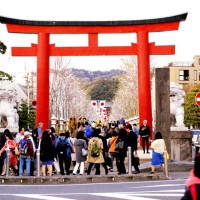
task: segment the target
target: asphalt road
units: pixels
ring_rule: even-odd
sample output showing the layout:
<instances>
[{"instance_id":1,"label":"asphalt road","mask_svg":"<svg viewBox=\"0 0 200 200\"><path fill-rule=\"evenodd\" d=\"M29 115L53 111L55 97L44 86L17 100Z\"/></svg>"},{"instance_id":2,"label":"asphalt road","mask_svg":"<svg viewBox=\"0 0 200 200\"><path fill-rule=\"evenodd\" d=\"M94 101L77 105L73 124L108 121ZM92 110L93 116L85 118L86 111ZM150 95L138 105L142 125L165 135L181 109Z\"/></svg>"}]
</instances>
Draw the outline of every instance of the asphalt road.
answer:
<instances>
[{"instance_id":1,"label":"asphalt road","mask_svg":"<svg viewBox=\"0 0 200 200\"><path fill-rule=\"evenodd\" d=\"M113 183L106 183L98 184L100 183L86 184L77 184L55 185L0 185L0 200L112 200L116 199L137 200L156 200L160 199L165 200L179 200L183 196L185 184L185 180L165 180L161 181L148 181L121 183L123 182Z\"/></svg>"}]
</instances>

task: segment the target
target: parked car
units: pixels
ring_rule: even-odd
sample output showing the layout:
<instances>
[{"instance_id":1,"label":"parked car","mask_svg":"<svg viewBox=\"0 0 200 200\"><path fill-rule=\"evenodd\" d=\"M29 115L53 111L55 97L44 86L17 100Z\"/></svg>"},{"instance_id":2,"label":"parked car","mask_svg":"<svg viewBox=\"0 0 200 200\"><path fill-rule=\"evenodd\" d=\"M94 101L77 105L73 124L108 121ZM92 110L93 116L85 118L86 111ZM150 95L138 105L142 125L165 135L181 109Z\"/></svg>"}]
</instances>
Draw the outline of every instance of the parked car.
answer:
<instances>
[{"instance_id":1,"label":"parked car","mask_svg":"<svg viewBox=\"0 0 200 200\"><path fill-rule=\"evenodd\" d=\"M198 142L197 139L198 135L200 135L200 130L196 129L192 129L194 130L191 130L193 134L192 143L195 144L193 143ZM199 137L199 139L200 139L200 138Z\"/></svg>"}]
</instances>

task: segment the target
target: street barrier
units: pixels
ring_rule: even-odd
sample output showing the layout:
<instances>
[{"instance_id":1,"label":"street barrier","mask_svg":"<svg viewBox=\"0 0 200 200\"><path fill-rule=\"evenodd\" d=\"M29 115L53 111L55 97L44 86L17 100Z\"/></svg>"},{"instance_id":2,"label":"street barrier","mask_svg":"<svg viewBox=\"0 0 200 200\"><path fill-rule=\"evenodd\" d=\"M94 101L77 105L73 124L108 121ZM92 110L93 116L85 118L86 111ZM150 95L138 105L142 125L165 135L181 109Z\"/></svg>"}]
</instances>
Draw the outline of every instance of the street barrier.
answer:
<instances>
[{"instance_id":1,"label":"street barrier","mask_svg":"<svg viewBox=\"0 0 200 200\"><path fill-rule=\"evenodd\" d=\"M10 148L6 149L6 176L9 176L10 160L10 149L8 149Z\"/></svg>"},{"instance_id":2,"label":"street barrier","mask_svg":"<svg viewBox=\"0 0 200 200\"><path fill-rule=\"evenodd\" d=\"M168 169L168 165L167 158L168 160L168 155L167 151L164 151L164 165L165 175L167 179L169 176Z\"/></svg>"},{"instance_id":3,"label":"street barrier","mask_svg":"<svg viewBox=\"0 0 200 200\"><path fill-rule=\"evenodd\" d=\"M40 149L36 149L36 165L37 163L36 167L36 171L37 177L40 177Z\"/></svg>"},{"instance_id":4,"label":"street barrier","mask_svg":"<svg viewBox=\"0 0 200 200\"><path fill-rule=\"evenodd\" d=\"M128 147L128 174L131 175L132 173L132 152L131 147Z\"/></svg>"}]
</instances>

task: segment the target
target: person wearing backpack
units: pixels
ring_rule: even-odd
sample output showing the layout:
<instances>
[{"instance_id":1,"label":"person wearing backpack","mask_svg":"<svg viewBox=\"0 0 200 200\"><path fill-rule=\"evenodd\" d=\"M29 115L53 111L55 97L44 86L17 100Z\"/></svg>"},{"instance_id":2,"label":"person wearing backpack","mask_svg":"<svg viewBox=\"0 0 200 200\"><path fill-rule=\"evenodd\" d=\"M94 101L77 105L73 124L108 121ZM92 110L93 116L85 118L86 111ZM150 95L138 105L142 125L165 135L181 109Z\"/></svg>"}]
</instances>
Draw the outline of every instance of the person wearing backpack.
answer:
<instances>
[{"instance_id":1,"label":"person wearing backpack","mask_svg":"<svg viewBox=\"0 0 200 200\"><path fill-rule=\"evenodd\" d=\"M69 169L69 165L71 164L71 159L69 161L68 157L71 158L71 152L72 145L70 141L66 138L66 134L65 133L61 133L59 138L57 140L56 147L56 151L58 155L59 160L60 172L61 175L65 175L64 170L63 164L64 165L65 165L66 174L68 175L70 174ZM70 161L70 164L69 163Z\"/></svg>"},{"instance_id":2,"label":"person wearing backpack","mask_svg":"<svg viewBox=\"0 0 200 200\"><path fill-rule=\"evenodd\" d=\"M119 148L115 148L116 154L116 163L118 171L118 175L125 174L126 174L126 170L124 162L125 160L126 155L127 157L127 133L125 129L124 128L120 128L122 129L119 129L118 136L116 143L116 147L118 143L120 143L124 145L118 149Z\"/></svg>"},{"instance_id":3,"label":"person wearing backpack","mask_svg":"<svg viewBox=\"0 0 200 200\"><path fill-rule=\"evenodd\" d=\"M75 150L76 154L76 164L73 171L73 175L76 175L77 171L80 165L80 175L83 175L84 171L84 164L86 160L86 156L84 156L83 157L82 152L83 147L86 151L88 149L86 141L84 139L84 133L83 131L79 131L77 134L77 139L74 144L76 151Z\"/></svg>"},{"instance_id":4,"label":"person wearing backpack","mask_svg":"<svg viewBox=\"0 0 200 200\"><path fill-rule=\"evenodd\" d=\"M88 157L87 161L89 162L88 170L87 171L87 175L90 175L91 171L92 168L95 163L96 170L95 175L100 175L100 163L104 163L105 162L103 156L102 149L103 151L103 143L101 139L99 137L98 139L99 131L96 129L95 128L92 134L92 138L89 140L88 147Z\"/></svg>"},{"instance_id":5,"label":"person wearing backpack","mask_svg":"<svg viewBox=\"0 0 200 200\"><path fill-rule=\"evenodd\" d=\"M32 133L28 131L25 131L24 134L24 138L20 140L19 145L19 150L20 154L19 161L20 159L19 170L19 176L23 176L24 172L24 163L26 167L26 175L29 176L30 176L30 170L31 164L31 160L34 160L34 153L32 141L31 142L30 136Z\"/></svg>"},{"instance_id":6,"label":"person wearing backpack","mask_svg":"<svg viewBox=\"0 0 200 200\"><path fill-rule=\"evenodd\" d=\"M194 167L191 171L189 178L186 181L186 189L184 195L181 200L199 200L200 198L200 167L200 152L198 152L195 157Z\"/></svg>"}]
</instances>

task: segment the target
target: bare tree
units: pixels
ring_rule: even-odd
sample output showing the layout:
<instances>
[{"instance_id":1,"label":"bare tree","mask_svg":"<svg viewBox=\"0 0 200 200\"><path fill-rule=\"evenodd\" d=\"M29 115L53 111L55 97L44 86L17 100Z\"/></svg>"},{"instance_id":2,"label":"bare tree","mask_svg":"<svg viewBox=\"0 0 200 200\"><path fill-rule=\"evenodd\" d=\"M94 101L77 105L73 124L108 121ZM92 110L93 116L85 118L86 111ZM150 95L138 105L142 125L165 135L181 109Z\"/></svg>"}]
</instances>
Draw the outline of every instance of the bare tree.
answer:
<instances>
[{"instance_id":1,"label":"bare tree","mask_svg":"<svg viewBox=\"0 0 200 200\"><path fill-rule=\"evenodd\" d=\"M96 114L93 109L90 103L89 97L87 95L86 91L84 91L81 87L81 81L73 74L72 70L68 67L70 62L70 61L66 62L66 59L63 57L56 57L52 59L51 72L50 80L51 78L50 91L50 96L51 102L50 100L51 115L53 115L54 114L59 120L61 116L65 119L69 119L73 114L77 117L82 116L82 117L91 118L89 119L94 118Z\"/></svg>"},{"instance_id":2,"label":"bare tree","mask_svg":"<svg viewBox=\"0 0 200 200\"><path fill-rule=\"evenodd\" d=\"M126 73L125 75L120 78L120 86L117 92L113 101L112 112L110 118L111 121L115 120L119 120L121 117L128 118L139 115L138 100L138 75L137 58L138 57L134 56L129 59L122 59L122 64L123 62L122 69L127 72ZM151 59L151 79L154 75L155 71L155 64L153 63L153 59Z\"/></svg>"},{"instance_id":3,"label":"bare tree","mask_svg":"<svg viewBox=\"0 0 200 200\"><path fill-rule=\"evenodd\" d=\"M110 118L111 121L120 119L121 117L128 118L138 114L138 92L137 73L137 62L136 57L131 57L131 59L130 60L126 59L122 59L122 64L123 62L122 69L127 73L121 77L119 81L120 81L119 89L118 90L115 96L115 98L113 102L112 111Z\"/></svg>"}]
</instances>

